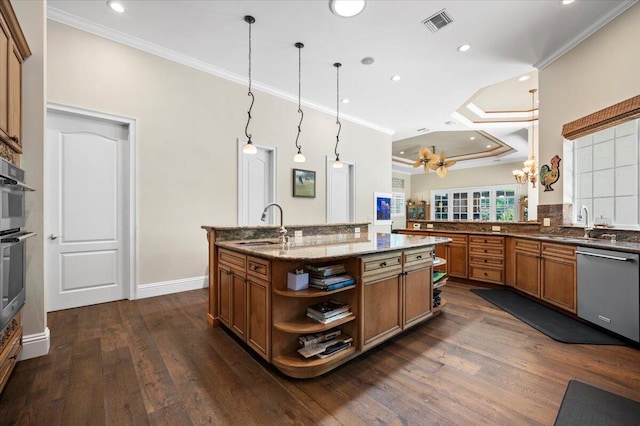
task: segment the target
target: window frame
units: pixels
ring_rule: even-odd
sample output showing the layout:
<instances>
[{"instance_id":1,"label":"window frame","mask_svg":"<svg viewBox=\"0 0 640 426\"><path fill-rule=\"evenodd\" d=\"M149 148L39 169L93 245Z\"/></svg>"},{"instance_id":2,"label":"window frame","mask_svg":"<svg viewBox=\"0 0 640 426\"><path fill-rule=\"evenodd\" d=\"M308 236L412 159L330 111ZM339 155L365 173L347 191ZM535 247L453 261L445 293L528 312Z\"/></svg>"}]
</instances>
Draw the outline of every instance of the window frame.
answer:
<instances>
[{"instance_id":1,"label":"window frame","mask_svg":"<svg viewBox=\"0 0 640 426\"><path fill-rule=\"evenodd\" d=\"M515 184L499 185L440 189L431 191L431 202L432 208L430 214L430 220L455 221L475 221L498 222L515 222L520 221L518 203L520 190L519 185ZM497 220L497 195L498 191L513 192L511 205L513 210L513 220ZM482 219L482 208L479 212L474 211L475 201L474 194L477 193L488 193L489 207L489 219ZM466 213L460 209L462 200L466 200ZM455 195L460 195L465 193L466 197L458 197L459 202L456 206L455 199ZM447 203L442 206L438 203L442 201ZM480 218L476 219L475 215L480 215ZM466 219L460 218L464 216Z\"/></svg>"}]
</instances>

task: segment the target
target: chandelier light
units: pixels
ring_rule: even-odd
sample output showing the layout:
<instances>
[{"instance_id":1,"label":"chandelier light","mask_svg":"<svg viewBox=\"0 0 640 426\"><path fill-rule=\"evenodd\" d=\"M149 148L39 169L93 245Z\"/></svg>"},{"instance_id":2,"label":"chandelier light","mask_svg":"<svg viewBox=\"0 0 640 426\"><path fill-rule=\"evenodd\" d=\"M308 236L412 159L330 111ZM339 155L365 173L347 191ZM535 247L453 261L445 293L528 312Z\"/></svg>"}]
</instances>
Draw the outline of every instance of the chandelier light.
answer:
<instances>
[{"instance_id":1,"label":"chandelier light","mask_svg":"<svg viewBox=\"0 0 640 426\"><path fill-rule=\"evenodd\" d=\"M298 112L300 115L300 119L299 123L297 127L298 131L296 138L295 143L297 150L298 150L293 159L294 163L295 162L301 163L306 161L305 157L301 151L301 145L299 145L298 141L301 131L301 126L303 119L304 115L301 106L301 50L304 46L304 44L300 42L296 42L295 46L298 50Z\"/></svg>"},{"instance_id":2,"label":"chandelier light","mask_svg":"<svg viewBox=\"0 0 640 426\"><path fill-rule=\"evenodd\" d=\"M535 156L535 119L534 115L535 111L535 94L538 89L532 89L528 91L532 96L532 107L531 111L532 115L531 122L531 135L530 154L529 159L523 162L523 168L511 171L515 179L520 184L525 184L529 181L532 185L532 188L535 188L538 174Z\"/></svg>"},{"instance_id":3,"label":"chandelier light","mask_svg":"<svg viewBox=\"0 0 640 426\"><path fill-rule=\"evenodd\" d=\"M336 137L336 143L334 151L336 158L332 166L334 168L342 168L343 165L339 158L339 154L337 150L338 149L340 130L341 132L341 123L339 119L339 105L340 101L339 92L339 70L342 65L339 63L334 63L333 65L336 69L337 81L336 85L337 89L336 106L337 104L336 111L337 114L336 119L336 124L338 125L338 129Z\"/></svg>"},{"instance_id":4,"label":"chandelier light","mask_svg":"<svg viewBox=\"0 0 640 426\"><path fill-rule=\"evenodd\" d=\"M245 134L248 140L246 144L243 147L243 152L246 154L253 154L257 153L257 148L253 145L252 140L252 135L248 133L248 129L251 118L251 112L254 102L254 96L251 90L251 52L252 54L251 45L251 32L252 24L255 23L255 18L249 15L248 15L243 18L249 25L249 55L248 80L249 86L248 94L251 98L251 103L248 112L248 118L247 123L245 127Z\"/></svg>"}]
</instances>

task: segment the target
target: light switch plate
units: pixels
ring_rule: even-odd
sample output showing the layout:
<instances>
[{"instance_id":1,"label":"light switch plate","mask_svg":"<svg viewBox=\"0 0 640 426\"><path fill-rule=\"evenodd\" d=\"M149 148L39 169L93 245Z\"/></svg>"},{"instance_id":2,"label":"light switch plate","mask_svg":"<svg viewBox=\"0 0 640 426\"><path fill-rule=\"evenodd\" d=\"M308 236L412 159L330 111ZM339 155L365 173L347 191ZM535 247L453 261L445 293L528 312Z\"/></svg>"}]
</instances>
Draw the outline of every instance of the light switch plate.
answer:
<instances>
[{"instance_id":1,"label":"light switch plate","mask_svg":"<svg viewBox=\"0 0 640 426\"><path fill-rule=\"evenodd\" d=\"M434 225L433 227L433 224L427 224L427 229L433 229Z\"/></svg>"},{"instance_id":2,"label":"light switch plate","mask_svg":"<svg viewBox=\"0 0 640 426\"><path fill-rule=\"evenodd\" d=\"M544 218L543 221L543 226L547 227L550 226L550 218Z\"/></svg>"},{"instance_id":3,"label":"light switch plate","mask_svg":"<svg viewBox=\"0 0 640 426\"><path fill-rule=\"evenodd\" d=\"M294 237L302 237L303 235L303 234L302 230L297 230L295 231L294 232Z\"/></svg>"},{"instance_id":4,"label":"light switch plate","mask_svg":"<svg viewBox=\"0 0 640 426\"><path fill-rule=\"evenodd\" d=\"M499 232L501 229L501 227L499 226L492 226L491 229L493 232Z\"/></svg>"}]
</instances>

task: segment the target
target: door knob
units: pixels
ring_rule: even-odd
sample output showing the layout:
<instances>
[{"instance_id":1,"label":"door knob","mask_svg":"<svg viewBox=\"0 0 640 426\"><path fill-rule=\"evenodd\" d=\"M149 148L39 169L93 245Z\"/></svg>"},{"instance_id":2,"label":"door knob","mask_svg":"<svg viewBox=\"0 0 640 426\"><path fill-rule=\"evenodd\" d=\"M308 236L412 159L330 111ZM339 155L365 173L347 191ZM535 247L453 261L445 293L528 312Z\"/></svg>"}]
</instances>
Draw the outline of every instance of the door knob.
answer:
<instances>
[{"instance_id":1,"label":"door knob","mask_svg":"<svg viewBox=\"0 0 640 426\"><path fill-rule=\"evenodd\" d=\"M52 234L48 237L52 240L56 240L58 237L57 235L53 234Z\"/></svg>"}]
</instances>

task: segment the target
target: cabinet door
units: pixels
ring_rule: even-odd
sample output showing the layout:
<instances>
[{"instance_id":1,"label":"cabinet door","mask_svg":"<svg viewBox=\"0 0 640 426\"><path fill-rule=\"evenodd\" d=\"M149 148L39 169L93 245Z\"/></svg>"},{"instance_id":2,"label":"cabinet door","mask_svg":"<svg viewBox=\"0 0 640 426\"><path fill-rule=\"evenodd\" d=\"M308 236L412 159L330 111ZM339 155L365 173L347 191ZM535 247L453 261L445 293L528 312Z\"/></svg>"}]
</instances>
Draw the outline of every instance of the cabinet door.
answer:
<instances>
[{"instance_id":1,"label":"cabinet door","mask_svg":"<svg viewBox=\"0 0 640 426\"><path fill-rule=\"evenodd\" d=\"M247 283L248 313L247 342L252 348L268 361L270 361L270 314L271 310L270 291L270 283L254 278L248 278Z\"/></svg>"},{"instance_id":2,"label":"cabinet door","mask_svg":"<svg viewBox=\"0 0 640 426\"><path fill-rule=\"evenodd\" d=\"M403 324L405 328L431 315L433 302L432 289L432 269L430 267L407 272L404 274L404 294L403 298L404 302L404 319Z\"/></svg>"},{"instance_id":3,"label":"cabinet door","mask_svg":"<svg viewBox=\"0 0 640 426\"><path fill-rule=\"evenodd\" d=\"M17 152L22 152L21 137L21 57L15 45L11 41L9 45L8 66L8 130L9 142Z\"/></svg>"},{"instance_id":4,"label":"cabinet door","mask_svg":"<svg viewBox=\"0 0 640 426\"><path fill-rule=\"evenodd\" d=\"M452 277L468 278L468 252L466 240L464 243L454 241L448 245L448 252L447 261L448 275Z\"/></svg>"},{"instance_id":5,"label":"cabinet door","mask_svg":"<svg viewBox=\"0 0 640 426\"><path fill-rule=\"evenodd\" d=\"M398 274L397 276L378 279L363 279L363 312L362 316L363 332L363 347L368 348L385 340L387 337L400 331L402 323L401 307L401 279L402 275Z\"/></svg>"},{"instance_id":6,"label":"cabinet door","mask_svg":"<svg viewBox=\"0 0 640 426\"><path fill-rule=\"evenodd\" d=\"M540 286L539 255L529 252L523 252L515 251L515 280L514 287L536 297L540 297Z\"/></svg>"},{"instance_id":7,"label":"cabinet door","mask_svg":"<svg viewBox=\"0 0 640 426\"><path fill-rule=\"evenodd\" d=\"M577 284L576 275L577 268L575 251L576 247L572 246L544 243L542 246L541 275L541 298L546 301L575 314L577 306L576 301Z\"/></svg>"},{"instance_id":8,"label":"cabinet door","mask_svg":"<svg viewBox=\"0 0 640 426\"><path fill-rule=\"evenodd\" d=\"M232 273L230 268L223 264L219 264L218 267L218 313L220 321L228 327L230 327L231 309L231 294Z\"/></svg>"},{"instance_id":9,"label":"cabinet door","mask_svg":"<svg viewBox=\"0 0 640 426\"><path fill-rule=\"evenodd\" d=\"M246 281L245 277L236 274L232 272L231 279L231 320L230 326L233 331L244 340L245 340L247 305L246 298Z\"/></svg>"},{"instance_id":10,"label":"cabinet door","mask_svg":"<svg viewBox=\"0 0 640 426\"><path fill-rule=\"evenodd\" d=\"M0 134L5 140L8 135L8 124L9 120L8 105L9 94L8 89L8 66L7 61L9 56L10 40L10 33L3 19L0 16L0 58L3 58L0 62Z\"/></svg>"}]
</instances>

